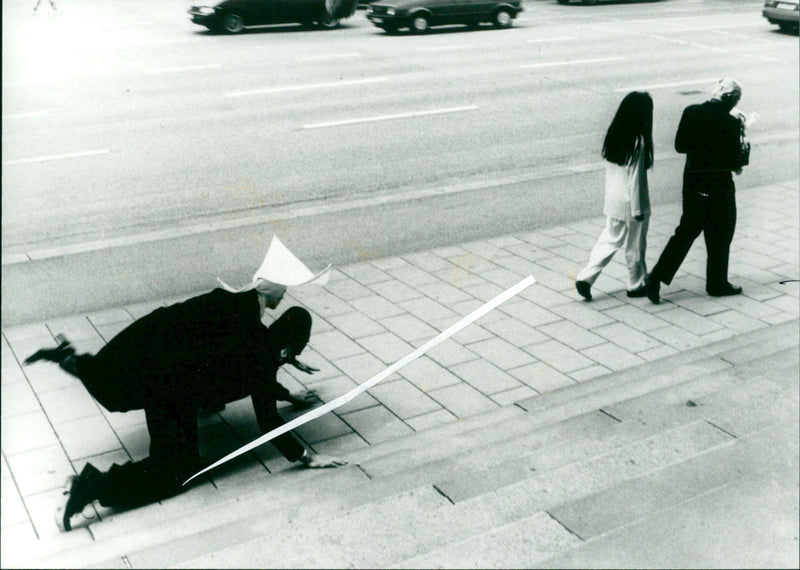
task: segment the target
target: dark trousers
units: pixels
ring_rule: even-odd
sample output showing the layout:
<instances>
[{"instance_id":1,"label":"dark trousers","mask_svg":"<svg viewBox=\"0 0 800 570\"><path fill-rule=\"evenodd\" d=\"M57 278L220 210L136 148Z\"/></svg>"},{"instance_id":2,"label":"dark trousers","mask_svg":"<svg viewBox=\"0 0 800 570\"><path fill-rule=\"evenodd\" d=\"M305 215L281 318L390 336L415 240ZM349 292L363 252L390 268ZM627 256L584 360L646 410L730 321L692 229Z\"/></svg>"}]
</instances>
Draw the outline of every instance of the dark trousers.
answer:
<instances>
[{"instance_id":1,"label":"dark trousers","mask_svg":"<svg viewBox=\"0 0 800 570\"><path fill-rule=\"evenodd\" d=\"M679 224L653 269L650 278L669 285L696 238L703 232L707 251L706 280L706 290L709 292L724 289L728 283L728 274L729 252L735 229L736 219L735 189L731 174L727 173L684 173L683 196L683 212Z\"/></svg>"},{"instance_id":2,"label":"dark trousers","mask_svg":"<svg viewBox=\"0 0 800 570\"><path fill-rule=\"evenodd\" d=\"M114 464L108 472L93 473L87 482L90 497L99 501L101 505L117 509L129 509L170 497L182 491L181 484L199 469L197 411L195 407L156 397L148 397L144 407L148 432L150 436L149 458L120 465ZM92 373L91 355L80 355L61 363L61 367L81 380L89 392L104 406L113 393L102 380Z\"/></svg>"}]
</instances>

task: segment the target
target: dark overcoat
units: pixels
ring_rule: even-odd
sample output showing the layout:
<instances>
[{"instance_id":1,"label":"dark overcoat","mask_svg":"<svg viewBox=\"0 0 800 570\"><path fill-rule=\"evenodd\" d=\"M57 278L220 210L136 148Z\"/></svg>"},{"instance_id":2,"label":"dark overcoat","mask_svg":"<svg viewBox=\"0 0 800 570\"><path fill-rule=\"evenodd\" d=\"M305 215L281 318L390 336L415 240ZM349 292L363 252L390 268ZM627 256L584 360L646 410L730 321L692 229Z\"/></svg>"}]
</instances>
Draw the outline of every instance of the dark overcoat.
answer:
<instances>
[{"instance_id":1,"label":"dark overcoat","mask_svg":"<svg viewBox=\"0 0 800 570\"><path fill-rule=\"evenodd\" d=\"M259 426L263 433L283 424L276 411L276 400L287 400L290 392L276 381L281 349L268 328L261 321L261 312L256 291L232 293L216 289L210 292L171 306L160 308L134 322L118 334L85 365L81 379L95 398L110 411L127 411L135 409L160 409L173 410L188 423L195 421L197 410L207 402L231 402L251 395ZM273 441L287 457L293 460L302 453L302 446L289 434Z\"/></svg>"}]
</instances>

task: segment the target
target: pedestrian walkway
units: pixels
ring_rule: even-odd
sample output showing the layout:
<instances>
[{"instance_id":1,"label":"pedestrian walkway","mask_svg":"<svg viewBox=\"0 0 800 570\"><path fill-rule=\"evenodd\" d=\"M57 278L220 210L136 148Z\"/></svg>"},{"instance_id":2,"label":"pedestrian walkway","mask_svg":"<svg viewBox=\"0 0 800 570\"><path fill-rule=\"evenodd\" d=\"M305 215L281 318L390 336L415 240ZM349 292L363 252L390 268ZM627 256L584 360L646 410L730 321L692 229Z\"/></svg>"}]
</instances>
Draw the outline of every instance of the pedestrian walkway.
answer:
<instances>
[{"instance_id":1,"label":"pedestrian walkway","mask_svg":"<svg viewBox=\"0 0 800 570\"><path fill-rule=\"evenodd\" d=\"M800 228L797 180L737 192L739 215L731 256L730 281L745 288L742 296L712 299L705 294L705 248L700 238L670 287L662 287L661 305L625 296L627 269L620 253L593 286L593 302L584 303L574 290L573 275L581 268L605 221L601 216L572 224L509 235L336 268L328 286L291 289L278 312L296 303L307 307L315 318L312 338L302 360L322 370L310 377L290 368L278 377L288 389L315 388L324 402L336 398L395 362L489 299L531 273L538 282L342 408L301 427L297 432L315 451L347 458L427 430L439 430L487 415L534 407L551 393L570 394L569 388L586 386L726 340L797 323ZM31 545L84 547L102 537L103 508L83 512L96 522L60 536L52 516L61 503L64 478L79 471L87 460L100 468L147 456L148 438L142 412L110 413L96 404L78 381L48 363L22 368L19 363L37 348L54 343L54 335L64 332L80 352L93 352L138 317L181 299L162 300L2 330L2 558L10 561ZM216 458L259 435L249 400L242 400L200 421L202 452ZM212 475L210 485L221 491L288 468L287 462L266 445L228 471ZM649 233L648 259L651 265L678 223L680 204L655 207ZM195 489L171 501L202 501L203 491ZM747 345L754 358L769 346Z\"/></svg>"}]
</instances>

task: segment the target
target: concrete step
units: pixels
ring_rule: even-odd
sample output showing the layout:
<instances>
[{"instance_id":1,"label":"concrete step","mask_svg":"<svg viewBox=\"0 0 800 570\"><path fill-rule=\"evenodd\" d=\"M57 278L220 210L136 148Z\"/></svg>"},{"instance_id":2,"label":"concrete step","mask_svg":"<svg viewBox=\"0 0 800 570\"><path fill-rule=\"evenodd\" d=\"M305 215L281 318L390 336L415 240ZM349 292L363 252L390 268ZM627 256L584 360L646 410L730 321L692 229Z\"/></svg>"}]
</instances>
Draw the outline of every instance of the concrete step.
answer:
<instances>
[{"instance_id":1,"label":"concrete step","mask_svg":"<svg viewBox=\"0 0 800 570\"><path fill-rule=\"evenodd\" d=\"M444 488L455 485L453 478L470 481L471 497L476 494L476 479L486 482L483 490L494 489L540 472L572 462L585 459L657 433L669 427L665 422L653 422L647 425L637 422L619 423L602 414L596 412L530 433L527 438L520 438L506 445L500 454L497 446L455 458L449 456L439 461L394 473L388 472L366 484L341 489L336 507L342 509L347 505L358 505L389 492L409 489L445 479L446 483L435 483L434 488ZM211 532L187 537L177 545L173 542L138 552L129 552L128 559L137 566L146 566L181 562L183 553L213 552L219 545L218 536L225 536L223 544L247 539L248 523L236 521L223 530L215 526ZM245 509L240 505L232 504L242 518L252 516L253 506L263 501L259 496ZM698 416L680 416L672 425L682 422L695 421ZM447 497L459 502L469 497L462 493ZM303 493L306 502L314 501L313 493ZM540 448L534 453L523 453L529 446ZM312 512L322 514L322 505L315 505ZM191 520L181 524L192 525ZM326 513L336 513L332 508Z\"/></svg>"},{"instance_id":2,"label":"concrete step","mask_svg":"<svg viewBox=\"0 0 800 570\"><path fill-rule=\"evenodd\" d=\"M616 406L610 406L608 413L623 420L614 428L603 434L585 433L563 444L558 442L535 450L523 451L501 463L483 470L465 468L455 477L445 480L435 480L435 485L456 503L506 485L529 478L535 473L549 470L607 452L617 447L690 422L707 421L733 435L755 431L775 417L788 419L797 407L790 397L794 392L767 380L761 379L735 384L725 371L716 378L726 378L729 382L717 385L718 391L708 394L695 406L687 406L683 398L668 399L666 394L660 393L666 404L662 406L650 401L650 395L617 405L636 409L630 415L620 412Z\"/></svg>"},{"instance_id":3,"label":"concrete step","mask_svg":"<svg viewBox=\"0 0 800 570\"><path fill-rule=\"evenodd\" d=\"M714 446L666 465L644 470L640 476L624 479L606 487L593 468L603 471L602 460L592 460L583 466L584 482L571 468L563 468L496 493L480 495L456 506L478 504L482 509L489 503L513 517L509 510L516 503L527 507L518 509L519 519L513 520L504 527L494 528L478 536L470 536L428 552L423 551L415 557L394 562L395 567L405 568L446 567L488 568L529 567L542 561L542 567L613 567L620 559L609 556L602 565L584 555L576 565L562 564L561 556L543 562L543 558L560 550L568 551L596 533L630 523L659 509L667 508L745 479L755 479L753 471L762 470L761 479L770 480L770 466L783 467L784 472L797 473L797 452L793 457L781 458L782 445L775 446L775 430L785 429L790 437L776 438L796 448L797 428L786 424L786 417L756 434L770 434L740 449L741 440L734 440L728 445ZM772 461L751 458L754 450L768 452ZM645 567L660 567L664 564L651 559ZM595 492L583 494L582 487L596 486ZM533 529L544 534L546 541L531 535ZM551 481L554 474L562 475L561 480ZM546 513L553 521L548 521L541 513ZM687 561L677 567L692 565ZM542 531L542 520L547 522Z\"/></svg>"},{"instance_id":4,"label":"concrete step","mask_svg":"<svg viewBox=\"0 0 800 570\"><path fill-rule=\"evenodd\" d=\"M463 507L453 505L438 493L437 507L423 517L419 513L399 510L377 527L364 526L352 520L350 513L307 527L285 529L286 541L291 537L302 537L301 543L313 545L307 549L293 547L285 552L281 546L283 534L244 543L180 565L191 567L215 566L220 567L238 567L263 556L277 556L281 564L290 567L303 567L324 565L331 566L381 566L416 555L420 549L440 546L481 530L481 525L492 529L504 519L508 522L542 509L532 508L546 498L540 495L533 501L515 501L511 504L505 499L507 486L502 492L482 495L480 503L464 503ZM590 475L590 483L560 487L567 497L574 497L577 493L597 490L595 485L609 486L635 473L671 463L680 458L698 453L711 447L728 444L734 438L702 422L696 422L618 449L614 452L583 462L579 471L581 478L599 471L602 477ZM569 466L531 479L537 488L543 481L553 489L564 477L563 469L577 471ZM635 457L636 468L628 467L629 457ZM276 544L280 551L279 556L275 551ZM494 513L487 520L486 513Z\"/></svg>"},{"instance_id":5,"label":"concrete step","mask_svg":"<svg viewBox=\"0 0 800 570\"><path fill-rule=\"evenodd\" d=\"M96 540L91 543L70 548L68 544L62 543L50 548L50 543L43 543L39 552L32 552L28 561L20 561L20 565L39 567L82 567L88 564L104 564L112 559L118 559L124 554L168 542L174 542L186 536L201 533L248 517L269 516L282 512L306 511L306 504L320 504L315 513L324 515L353 507L352 502L344 502L337 498L346 487L359 487L370 480L356 468L345 468L323 472L299 469L296 473L285 472L283 478L268 474L263 477L260 491L250 490L249 494L237 494L235 488L223 493L209 485L193 489L182 495L145 507L119 513L87 527ZM366 502L386 495L385 491L365 496ZM296 479L291 475L302 475Z\"/></svg>"},{"instance_id":6,"label":"concrete step","mask_svg":"<svg viewBox=\"0 0 800 570\"><path fill-rule=\"evenodd\" d=\"M681 462L664 467L575 500L565 502L503 526L394 564L398 568L433 568L437 567L482 568L537 567L549 568L566 567L610 567L589 556L577 554L593 539L601 538L617 529L654 517L658 513L742 480L747 480L761 472L787 467L787 461L795 471L798 467L797 453L793 458L782 457L768 442L775 443L774 433L767 438L755 437L738 441L732 445L713 448ZM797 436L797 427L782 426L777 439L793 447ZM661 560L653 560L646 567L666 567Z\"/></svg>"},{"instance_id":7,"label":"concrete step","mask_svg":"<svg viewBox=\"0 0 800 570\"><path fill-rule=\"evenodd\" d=\"M624 400L603 408L603 411L621 420L641 418L645 421L654 408L665 408L671 406L684 406L691 407L704 405L704 398L727 388L744 384L758 380L763 385L777 387L785 384L784 378L792 376L797 367L797 350L787 349L776 354L756 360L749 364L725 369L715 373L690 380L634 398Z\"/></svg>"},{"instance_id":8,"label":"concrete step","mask_svg":"<svg viewBox=\"0 0 800 570\"><path fill-rule=\"evenodd\" d=\"M170 560L176 555L158 546L163 542L172 544L189 535L183 542L203 550L205 538L190 535L203 535L208 528L216 531L221 527L249 517L258 517L266 513L275 513L280 517L279 511L301 504L315 503L313 511L317 515L337 513L337 509L351 508L390 493L430 483L432 476L452 475L461 465L447 457L433 466L424 465L422 469L408 473L410 466L402 473L393 477L388 473L369 485L363 471L354 466L325 472L299 469L270 475L256 473L246 487L215 489L208 485L155 505L113 516L90 527L98 544L71 552L66 558L59 559L59 565L66 566L70 560L82 561L88 558L104 562L115 553L123 551L130 553L129 559ZM604 415L596 413L528 434L528 445L542 445L546 442L561 441L588 431L598 433L618 423ZM492 447L492 461L501 461L504 456ZM196 518L196 512L210 513L212 517ZM241 528L231 532L246 536L246 530ZM506 453L512 453L511 444L505 443ZM155 551L137 554L137 549ZM478 458L481 452L475 452L474 457ZM480 465L490 465L484 460Z\"/></svg>"},{"instance_id":9,"label":"concrete step","mask_svg":"<svg viewBox=\"0 0 800 570\"><path fill-rule=\"evenodd\" d=\"M450 503L429 485L421 488L401 493L354 509L340 516L328 519L307 521L301 525L290 524L270 534L179 563L179 567L186 568L218 567L237 568L252 565L252 560L264 560L266 566L295 567L327 567L358 566L374 554L372 549L376 535L386 536L391 534L397 522L407 519L425 519L427 514L452 508Z\"/></svg>"},{"instance_id":10,"label":"concrete step","mask_svg":"<svg viewBox=\"0 0 800 570\"><path fill-rule=\"evenodd\" d=\"M218 536L228 537L225 541L237 542L251 537L247 517L263 518L268 509L278 528L285 518L279 509L287 507L287 500L272 504L269 495L261 492L251 498L245 497L225 503L207 503L207 510L212 514L220 512L209 532L205 532L206 522L199 523L188 516L186 521L176 520L170 525L161 524L151 528L143 535L130 528L133 535L127 534L121 544L108 544L104 550L126 546L129 560L137 566L177 563L186 552L195 553L216 549L219 544ZM479 450L469 456L422 465L415 469L407 469L397 473L386 473L368 484L360 480L341 486L334 501L330 496L331 485L325 485L325 494L312 489L302 489L300 485L292 485L304 505L313 505L312 509L302 509L317 516L335 514L344 508L356 506L390 493L428 484L440 478L453 477L455 473L470 476L481 473L475 468L487 466L486 459L480 457L481 452L492 456L492 450L485 451ZM607 416L596 413L573 419L528 435L528 445L541 447L561 440L563 446L571 448L577 445L576 440L588 438L596 443L596 439L608 434L619 424ZM516 442L506 446L506 457L495 453L489 464L496 463L490 471L500 475L509 469L508 457L518 455L519 449L527 449ZM658 430L629 429L625 437L609 438L610 444L601 449L596 447L593 451L598 452L650 434ZM135 545L154 541L163 540L169 544L150 546L138 553ZM494 488L510 481L501 478L492 482ZM176 535L175 527L181 529L181 533L194 531L184 538ZM528 467L524 465L524 475L530 475ZM231 521L227 518L232 512L236 518ZM551 459L550 468L557 467ZM305 513L294 519L306 518ZM307 487L315 484L309 480ZM163 533L158 529L165 527Z\"/></svg>"},{"instance_id":11,"label":"concrete step","mask_svg":"<svg viewBox=\"0 0 800 570\"><path fill-rule=\"evenodd\" d=\"M705 492L681 492L687 481L687 471L658 473L638 487L618 487L606 494L552 509L551 513L573 529L586 535L586 541L542 561L534 567L560 568L608 567L619 564L621 553L629 567L702 568L729 567L733 560L738 568L796 568L799 553L797 541L800 497L798 493L798 473L800 469L798 454L798 424L773 425L770 429L740 440L729 450L709 454L707 461L699 465L692 483L728 470L728 482ZM670 495L674 502L670 505L660 495Z\"/></svg>"},{"instance_id":12,"label":"concrete step","mask_svg":"<svg viewBox=\"0 0 800 570\"><path fill-rule=\"evenodd\" d=\"M594 412L553 425L541 426L531 425L526 416L517 416L494 425L496 433L492 434L493 439L503 438L498 444L488 445L479 438L471 443L471 450L450 449L446 455L425 455L409 458L407 453L379 458L373 462L368 462L361 467L377 481L388 480L389 488L399 490L442 480L450 480L456 477L481 478L492 489L530 475L532 469L541 470L554 468L563 463L580 459L652 434L666 427L663 422L652 428L646 428L637 424L630 424L617 430L618 422L607 415ZM269 481L259 484L252 501L240 493L232 499L225 501L221 493L216 493L217 503L203 496L199 508L221 510L236 509L244 518L255 507L265 502L263 485ZM359 496L363 482L359 477L351 481L348 477L347 483L338 487L342 494L353 492ZM310 500L314 493L299 483L291 487ZM509 442L507 424L513 422L515 428L525 428ZM142 521L131 521L129 526L124 526L122 530L128 535L142 525ZM680 418L685 422L696 420L697 415ZM113 529L104 535L119 534L119 529ZM189 494L178 499L190 498L197 499L197 495ZM248 503L248 508L243 512L241 502ZM359 497L352 497L353 504L358 504ZM186 526L197 526L191 521L187 521Z\"/></svg>"}]
</instances>

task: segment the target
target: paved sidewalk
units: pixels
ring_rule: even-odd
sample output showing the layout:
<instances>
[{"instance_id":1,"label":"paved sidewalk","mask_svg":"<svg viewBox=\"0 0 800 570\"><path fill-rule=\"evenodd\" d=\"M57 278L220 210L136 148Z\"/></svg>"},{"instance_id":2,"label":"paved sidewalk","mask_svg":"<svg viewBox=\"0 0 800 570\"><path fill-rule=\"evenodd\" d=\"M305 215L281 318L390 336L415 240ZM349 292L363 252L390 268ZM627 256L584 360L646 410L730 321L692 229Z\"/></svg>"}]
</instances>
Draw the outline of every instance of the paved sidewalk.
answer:
<instances>
[{"instance_id":1,"label":"paved sidewalk","mask_svg":"<svg viewBox=\"0 0 800 570\"><path fill-rule=\"evenodd\" d=\"M744 287L743 296L710 299L704 292L705 248L700 238L670 287L662 287L662 304L653 306L647 299L628 299L625 293L627 269L619 253L594 285L592 303L583 302L574 290L573 275L583 266L605 220L599 216L577 223L383 259L370 259L336 269L328 286L292 289L277 313L297 303L306 306L314 316L312 339L303 360L322 370L311 377L290 369L278 377L291 390L314 387L327 402L373 376L506 288L532 273L537 283L341 409L299 428L299 433L317 452L342 455L395 437L476 414L749 331L799 318L798 285L799 270L800 218L797 181L743 190L737 193L739 216L731 256L731 281ZM101 468L147 455L148 439L142 412L110 413L98 406L79 382L49 363L22 368L18 363L40 346L53 344L54 334L63 333L82 351L94 352L137 317L181 299L170 299L5 329L2 337L2 542L58 535L52 514L62 502L61 487L67 475L80 470L87 459ZM253 438L258 433L248 399L228 405L221 414L201 419L201 441L217 455ZM652 265L679 221L680 204L656 207L649 231L648 261ZM251 468L279 470L287 463L266 445ZM84 527L70 534L83 533L88 543L92 535Z\"/></svg>"}]
</instances>

